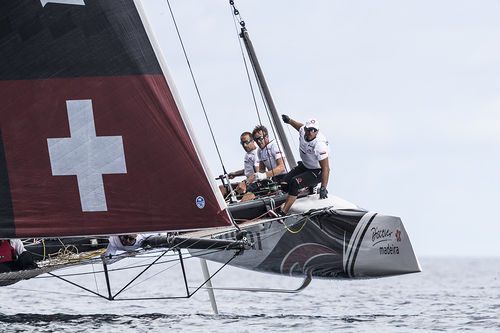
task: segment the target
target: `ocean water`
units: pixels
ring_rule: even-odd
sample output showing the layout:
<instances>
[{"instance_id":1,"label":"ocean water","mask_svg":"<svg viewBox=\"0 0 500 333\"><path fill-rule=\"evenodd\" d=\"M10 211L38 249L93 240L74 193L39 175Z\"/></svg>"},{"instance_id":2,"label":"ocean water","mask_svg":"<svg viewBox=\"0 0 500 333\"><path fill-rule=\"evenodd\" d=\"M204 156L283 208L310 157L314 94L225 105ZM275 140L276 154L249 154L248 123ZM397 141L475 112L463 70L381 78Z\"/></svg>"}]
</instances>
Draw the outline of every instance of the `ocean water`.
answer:
<instances>
[{"instance_id":1,"label":"ocean water","mask_svg":"<svg viewBox=\"0 0 500 333\"><path fill-rule=\"evenodd\" d=\"M133 301L124 300L111 302L89 294L55 278L39 278L0 288L0 295L3 301L0 307L0 331L27 332L85 332L92 330L103 332L145 332L161 329L192 332L328 332L332 331L353 332L410 332L451 331L500 332L500 258L421 258L422 273L386 278L362 280L313 280L309 287L297 294L257 293L233 291L215 291L220 315L213 314L206 290L201 290L188 299ZM181 296L185 290L184 281L178 265L168 262L141 276L123 296L133 297L164 296ZM214 287L233 287L242 286L291 289L298 287L302 280L252 272L230 267L226 267L213 278ZM193 258L185 261L189 285L192 289L203 281L198 259ZM92 275L68 277L106 295L104 279ZM131 270L111 272L113 290L118 291L126 280L134 276ZM97 271L101 268L96 265L57 272L63 274L86 271ZM146 259L137 258L117 263L110 268L120 268ZM220 265L210 264L210 269L213 273Z\"/></svg>"}]
</instances>

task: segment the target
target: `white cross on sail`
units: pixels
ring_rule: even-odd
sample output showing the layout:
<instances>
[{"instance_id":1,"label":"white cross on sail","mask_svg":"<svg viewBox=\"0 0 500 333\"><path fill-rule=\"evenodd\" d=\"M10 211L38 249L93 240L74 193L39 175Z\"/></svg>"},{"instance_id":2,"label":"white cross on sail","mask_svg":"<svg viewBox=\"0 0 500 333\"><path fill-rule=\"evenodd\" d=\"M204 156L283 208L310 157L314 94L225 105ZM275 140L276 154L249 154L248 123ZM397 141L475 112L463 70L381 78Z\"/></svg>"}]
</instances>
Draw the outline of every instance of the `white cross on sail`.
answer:
<instances>
[{"instance_id":1,"label":"white cross on sail","mask_svg":"<svg viewBox=\"0 0 500 333\"><path fill-rule=\"evenodd\" d=\"M71 138L51 138L47 139L52 172L53 176L68 175L77 175L82 211L86 212L97 211L107 211L107 207L102 174L118 174L127 173L123 145L121 136L96 136L92 105L91 100L66 100Z\"/></svg>"}]
</instances>

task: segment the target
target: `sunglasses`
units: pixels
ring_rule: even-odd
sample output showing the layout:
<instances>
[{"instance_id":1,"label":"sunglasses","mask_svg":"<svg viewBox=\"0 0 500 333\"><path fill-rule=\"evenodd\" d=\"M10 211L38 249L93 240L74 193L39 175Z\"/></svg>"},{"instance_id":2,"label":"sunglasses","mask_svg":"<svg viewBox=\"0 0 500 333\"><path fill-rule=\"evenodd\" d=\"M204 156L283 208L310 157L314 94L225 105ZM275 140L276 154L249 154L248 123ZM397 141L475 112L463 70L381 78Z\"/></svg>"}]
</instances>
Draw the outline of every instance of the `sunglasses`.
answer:
<instances>
[{"instance_id":1,"label":"sunglasses","mask_svg":"<svg viewBox=\"0 0 500 333\"><path fill-rule=\"evenodd\" d=\"M247 140L243 141L240 141L241 145L243 145L251 143L253 140Z\"/></svg>"},{"instance_id":2,"label":"sunglasses","mask_svg":"<svg viewBox=\"0 0 500 333\"><path fill-rule=\"evenodd\" d=\"M318 129L314 128L309 128L305 127L305 129L304 127L305 131L314 133L318 131Z\"/></svg>"},{"instance_id":3,"label":"sunglasses","mask_svg":"<svg viewBox=\"0 0 500 333\"><path fill-rule=\"evenodd\" d=\"M254 137L255 142L256 141L259 141L264 140L264 136L260 136L258 137Z\"/></svg>"}]
</instances>

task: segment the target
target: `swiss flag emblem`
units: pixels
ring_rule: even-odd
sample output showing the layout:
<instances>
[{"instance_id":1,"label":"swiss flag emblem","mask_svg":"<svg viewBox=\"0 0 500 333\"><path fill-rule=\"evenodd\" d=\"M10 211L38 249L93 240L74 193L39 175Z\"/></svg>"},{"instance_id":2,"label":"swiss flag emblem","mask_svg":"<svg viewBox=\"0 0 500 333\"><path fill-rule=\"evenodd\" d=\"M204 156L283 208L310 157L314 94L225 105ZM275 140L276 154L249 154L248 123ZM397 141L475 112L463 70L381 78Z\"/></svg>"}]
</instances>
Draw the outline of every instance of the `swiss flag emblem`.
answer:
<instances>
[{"instance_id":1,"label":"swiss flag emblem","mask_svg":"<svg viewBox=\"0 0 500 333\"><path fill-rule=\"evenodd\" d=\"M0 98L10 100L0 111L0 125L8 182L3 182L2 191L10 194L12 210L11 217L0 215L0 228L15 229L16 237L36 236L92 235L201 228L228 224L227 216L221 211L173 98L162 75L143 75L139 76L0 81ZM1 226L7 219L13 219L14 226ZM204 204L200 210L199 197L204 198ZM143 94L137 92L147 88Z\"/></svg>"},{"instance_id":2,"label":"swiss flag emblem","mask_svg":"<svg viewBox=\"0 0 500 333\"><path fill-rule=\"evenodd\" d=\"M52 173L53 176L75 175L77 179L82 211L107 211L106 199L103 180L103 174L122 174L126 172L125 158L121 136L107 136L97 137L96 134L91 100L66 100L71 138L47 138Z\"/></svg>"}]
</instances>

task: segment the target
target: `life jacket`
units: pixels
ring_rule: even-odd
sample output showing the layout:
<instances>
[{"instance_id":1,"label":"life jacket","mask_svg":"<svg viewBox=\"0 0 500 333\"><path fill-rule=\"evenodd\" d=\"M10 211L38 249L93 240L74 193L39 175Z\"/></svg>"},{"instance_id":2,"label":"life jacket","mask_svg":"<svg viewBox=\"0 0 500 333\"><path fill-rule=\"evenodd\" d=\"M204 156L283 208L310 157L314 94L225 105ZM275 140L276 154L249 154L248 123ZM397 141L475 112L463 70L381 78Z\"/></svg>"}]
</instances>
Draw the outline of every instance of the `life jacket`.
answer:
<instances>
[{"instance_id":1,"label":"life jacket","mask_svg":"<svg viewBox=\"0 0 500 333\"><path fill-rule=\"evenodd\" d=\"M0 243L0 262L8 262L15 261L17 257L17 253L8 240L1 240Z\"/></svg>"}]
</instances>

